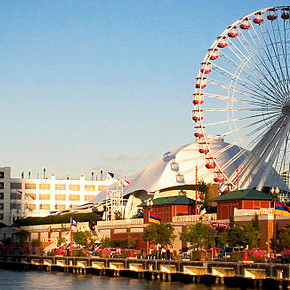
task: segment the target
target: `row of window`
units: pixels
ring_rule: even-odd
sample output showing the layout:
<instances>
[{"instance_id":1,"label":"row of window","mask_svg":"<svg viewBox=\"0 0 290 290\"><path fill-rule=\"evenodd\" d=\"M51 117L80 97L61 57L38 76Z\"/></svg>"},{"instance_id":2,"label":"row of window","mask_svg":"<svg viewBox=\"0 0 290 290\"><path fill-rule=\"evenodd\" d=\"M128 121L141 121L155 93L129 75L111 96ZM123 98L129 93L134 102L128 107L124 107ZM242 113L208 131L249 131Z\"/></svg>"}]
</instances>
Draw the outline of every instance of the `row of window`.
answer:
<instances>
[{"instance_id":1,"label":"row of window","mask_svg":"<svg viewBox=\"0 0 290 290\"><path fill-rule=\"evenodd\" d=\"M101 185L97 186L93 185L85 185L85 191L96 191L96 187L98 191L101 191L108 187L107 186ZM70 184L69 186L69 190L72 191L80 191L80 185L78 184ZM67 190L66 184L55 184L55 190ZM51 189L51 185L49 184L39 184L39 189L42 190L49 190ZM36 184L34 183L25 183L25 189L36 189Z\"/></svg>"},{"instance_id":2,"label":"row of window","mask_svg":"<svg viewBox=\"0 0 290 290\"><path fill-rule=\"evenodd\" d=\"M39 206L39 210L47 210L47 211L51 210L50 204L40 204ZM55 206L55 210L64 210L66 209L66 205L60 204L56 204ZM27 205L29 210L34 211L32 210L36 210L36 204L29 204Z\"/></svg>"},{"instance_id":3,"label":"row of window","mask_svg":"<svg viewBox=\"0 0 290 290\"><path fill-rule=\"evenodd\" d=\"M67 199L67 195L63 194L55 194L55 198L53 198L57 201L66 201ZM80 201L80 195L69 195L68 198L69 201ZM50 200L50 194L39 194L39 200ZM27 200L31 201L36 200L36 194L32 193L33 194L27 194ZM89 201L96 196L94 195L85 195L84 198L85 201Z\"/></svg>"}]
</instances>

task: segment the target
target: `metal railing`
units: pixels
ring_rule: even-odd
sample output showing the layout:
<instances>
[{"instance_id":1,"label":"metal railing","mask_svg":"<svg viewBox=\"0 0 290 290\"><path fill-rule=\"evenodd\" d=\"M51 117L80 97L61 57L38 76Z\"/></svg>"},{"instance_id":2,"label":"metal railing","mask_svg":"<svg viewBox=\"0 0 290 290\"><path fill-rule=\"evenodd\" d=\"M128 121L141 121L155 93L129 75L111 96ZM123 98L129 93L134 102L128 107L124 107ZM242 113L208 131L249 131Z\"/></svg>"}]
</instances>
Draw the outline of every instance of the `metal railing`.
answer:
<instances>
[{"instance_id":1,"label":"metal railing","mask_svg":"<svg viewBox=\"0 0 290 290\"><path fill-rule=\"evenodd\" d=\"M130 219L120 220L102 221L98 221L97 224L98 227L105 227L116 226L120 226L125 225L123 226L130 225L142 225L143 223L143 218L138 218L140 219Z\"/></svg>"},{"instance_id":2,"label":"metal railing","mask_svg":"<svg viewBox=\"0 0 290 290\"><path fill-rule=\"evenodd\" d=\"M205 214L203 215L189 215L177 216L173 217L173 222L176 223L193 222L210 221L218 220L217 219L217 214Z\"/></svg>"},{"instance_id":3,"label":"metal railing","mask_svg":"<svg viewBox=\"0 0 290 290\"><path fill-rule=\"evenodd\" d=\"M274 215L274 208L269 208L251 209L239 209L235 208L234 211L234 216L248 216L257 214L258 215Z\"/></svg>"}]
</instances>

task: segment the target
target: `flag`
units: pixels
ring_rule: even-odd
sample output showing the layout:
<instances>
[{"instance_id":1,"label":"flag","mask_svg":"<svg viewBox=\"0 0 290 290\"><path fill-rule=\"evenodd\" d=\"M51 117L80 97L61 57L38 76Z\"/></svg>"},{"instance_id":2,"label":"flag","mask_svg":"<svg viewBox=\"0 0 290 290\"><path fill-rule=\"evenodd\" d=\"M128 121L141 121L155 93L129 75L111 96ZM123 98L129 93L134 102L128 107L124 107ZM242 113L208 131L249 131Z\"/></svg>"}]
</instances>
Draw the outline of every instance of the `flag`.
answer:
<instances>
[{"instance_id":1,"label":"flag","mask_svg":"<svg viewBox=\"0 0 290 290\"><path fill-rule=\"evenodd\" d=\"M124 187L130 184L130 182L124 179L119 179L119 181L123 187Z\"/></svg>"},{"instance_id":2,"label":"flag","mask_svg":"<svg viewBox=\"0 0 290 290\"><path fill-rule=\"evenodd\" d=\"M157 215L151 212L150 211L149 218L149 223L159 223L161 222L161 218Z\"/></svg>"},{"instance_id":3,"label":"flag","mask_svg":"<svg viewBox=\"0 0 290 290\"><path fill-rule=\"evenodd\" d=\"M23 192L22 191L18 189L17 192L18 194L22 195Z\"/></svg>"},{"instance_id":4,"label":"flag","mask_svg":"<svg viewBox=\"0 0 290 290\"><path fill-rule=\"evenodd\" d=\"M72 218L71 223L72 228L73 227L77 227L77 221Z\"/></svg>"},{"instance_id":5,"label":"flag","mask_svg":"<svg viewBox=\"0 0 290 290\"><path fill-rule=\"evenodd\" d=\"M110 178L114 178L114 173L108 172L107 173L109 177Z\"/></svg>"},{"instance_id":6,"label":"flag","mask_svg":"<svg viewBox=\"0 0 290 290\"><path fill-rule=\"evenodd\" d=\"M25 199L28 200L35 200L35 196L27 193L25 193Z\"/></svg>"},{"instance_id":7,"label":"flag","mask_svg":"<svg viewBox=\"0 0 290 290\"><path fill-rule=\"evenodd\" d=\"M275 214L281 215L288 216L290 217L290 208L287 206L281 203L277 202L274 203L275 210Z\"/></svg>"}]
</instances>

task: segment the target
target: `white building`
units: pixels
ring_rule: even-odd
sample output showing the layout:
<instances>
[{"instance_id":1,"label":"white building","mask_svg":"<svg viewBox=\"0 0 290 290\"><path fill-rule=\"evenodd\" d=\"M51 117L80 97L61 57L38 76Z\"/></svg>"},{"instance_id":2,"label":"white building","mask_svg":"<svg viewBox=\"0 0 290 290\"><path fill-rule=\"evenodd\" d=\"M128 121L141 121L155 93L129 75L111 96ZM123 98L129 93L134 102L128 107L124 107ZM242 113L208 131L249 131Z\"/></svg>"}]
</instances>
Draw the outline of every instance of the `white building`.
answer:
<instances>
[{"instance_id":1,"label":"white building","mask_svg":"<svg viewBox=\"0 0 290 290\"><path fill-rule=\"evenodd\" d=\"M99 180L87 180L82 176L79 180L63 179L57 179L53 176L45 179L31 179L15 178L11 177L11 167L2 167L0 170L0 221L8 225L12 224L17 219L32 216L45 216L54 211L67 210L71 207L78 206L87 202L96 196L100 192L116 181L116 179L110 178L101 181Z\"/></svg>"}]
</instances>

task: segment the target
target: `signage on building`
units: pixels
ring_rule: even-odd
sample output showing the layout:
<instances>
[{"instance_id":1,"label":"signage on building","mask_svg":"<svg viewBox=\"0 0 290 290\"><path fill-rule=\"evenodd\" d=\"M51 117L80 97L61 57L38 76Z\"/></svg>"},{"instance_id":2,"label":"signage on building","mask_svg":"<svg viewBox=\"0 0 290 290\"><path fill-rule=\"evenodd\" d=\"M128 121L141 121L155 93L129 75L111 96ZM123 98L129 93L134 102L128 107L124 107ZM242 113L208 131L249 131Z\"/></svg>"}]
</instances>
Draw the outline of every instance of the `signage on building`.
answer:
<instances>
[{"instance_id":1,"label":"signage on building","mask_svg":"<svg viewBox=\"0 0 290 290\"><path fill-rule=\"evenodd\" d=\"M210 225L212 228L217 229L225 229L225 230L229 228L229 223L225 223L211 222Z\"/></svg>"}]
</instances>

